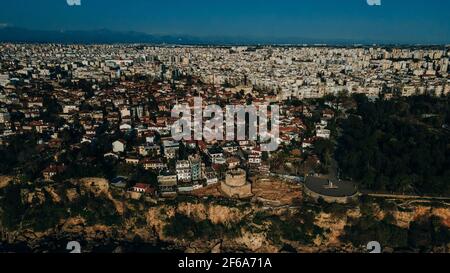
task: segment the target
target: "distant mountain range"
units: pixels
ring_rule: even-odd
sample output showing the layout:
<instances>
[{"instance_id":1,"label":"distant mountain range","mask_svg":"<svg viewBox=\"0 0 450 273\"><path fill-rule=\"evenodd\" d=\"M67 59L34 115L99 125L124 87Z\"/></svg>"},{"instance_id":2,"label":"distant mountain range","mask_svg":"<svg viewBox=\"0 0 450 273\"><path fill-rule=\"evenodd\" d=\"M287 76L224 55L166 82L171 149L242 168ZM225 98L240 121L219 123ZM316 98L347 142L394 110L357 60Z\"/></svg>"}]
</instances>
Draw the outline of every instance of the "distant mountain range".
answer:
<instances>
[{"instance_id":1,"label":"distant mountain range","mask_svg":"<svg viewBox=\"0 0 450 273\"><path fill-rule=\"evenodd\" d=\"M105 29L86 31L54 31L32 30L14 27L5 27L0 29L0 41L5 42L12 42L47 43L72 43L76 44L103 43L153 43L157 44L166 43L173 44L181 42L183 38L186 39L186 43L193 43L198 42L193 38L169 36L158 36L137 32L126 32L112 31Z\"/></svg>"},{"instance_id":2,"label":"distant mountain range","mask_svg":"<svg viewBox=\"0 0 450 273\"><path fill-rule=\"evenodd\" d=\"M105 29L82 31L71 30L67 31L32 30L23 28L7 26L5 27L0 27L0 42L29 43L51 43L74 44L93 44L134 43L163 44L196 45L242 45L275 44L279 45L286 44L292 45L311 44L345 45L364 44L372 44L377 43L372 41L348 40L332 40L301 38L266 38L244 37L222 37L218 36L212 37L198 37L186 35L153 35L141 32L127 31L113 31ZM393 44L389 42L383 42L386 44Z\"/></svg>"}]
</instances>

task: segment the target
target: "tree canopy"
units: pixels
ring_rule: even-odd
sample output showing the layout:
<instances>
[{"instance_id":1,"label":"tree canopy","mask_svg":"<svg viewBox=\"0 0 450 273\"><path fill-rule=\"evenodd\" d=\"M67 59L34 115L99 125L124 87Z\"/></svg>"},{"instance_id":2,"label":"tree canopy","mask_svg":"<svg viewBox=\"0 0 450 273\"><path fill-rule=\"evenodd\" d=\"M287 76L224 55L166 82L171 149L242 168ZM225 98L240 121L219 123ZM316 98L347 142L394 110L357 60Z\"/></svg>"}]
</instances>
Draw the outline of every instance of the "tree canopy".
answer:
<instances>
[{"instance_id":1,"label":"tree canopy","mask_svg":"<svg viewBox=\"0 0 450 273\"><path fill-rule=\"evenodd\" d=\"M438 98L425 96L421 96L371 102L364 96L354 96L357 106L341 124L342 134L339 138L336 158L344 175L360 183L361 187L372 190L422 194L448 195L450 191L450 134L446 126L449 119L449 97Z\"/></svg>"}]
</instances>

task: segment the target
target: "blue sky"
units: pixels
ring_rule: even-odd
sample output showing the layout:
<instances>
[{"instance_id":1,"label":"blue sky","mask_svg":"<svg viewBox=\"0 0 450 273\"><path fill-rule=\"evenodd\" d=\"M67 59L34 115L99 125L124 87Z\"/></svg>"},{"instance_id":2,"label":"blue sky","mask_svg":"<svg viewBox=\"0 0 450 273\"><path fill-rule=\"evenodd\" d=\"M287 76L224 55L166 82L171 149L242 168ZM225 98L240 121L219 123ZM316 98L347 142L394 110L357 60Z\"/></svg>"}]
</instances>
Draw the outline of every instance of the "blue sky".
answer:
<instances>
[{"instance_id":1,"label":"blue sky","mask_svg":"<svg viewBox=\"0 0 450 273\"><path fill-rule=\"evenodd\" d=\"M113 30L130 31L139 31L153 34L190 35L202 37L215 36L236 37L283 38L340 39L381 42L444 43L450 43L450 22L448 14L450 7L450 0L382 0L382 6L369 6L365 0L229 0L225 1L207 0L162 0L158 1L148 0L81 0L81 6L69 6L65 0L0 0L0 26L8 25L43 30L87 30L104 28Z\"/></svg>"}]
</instances>

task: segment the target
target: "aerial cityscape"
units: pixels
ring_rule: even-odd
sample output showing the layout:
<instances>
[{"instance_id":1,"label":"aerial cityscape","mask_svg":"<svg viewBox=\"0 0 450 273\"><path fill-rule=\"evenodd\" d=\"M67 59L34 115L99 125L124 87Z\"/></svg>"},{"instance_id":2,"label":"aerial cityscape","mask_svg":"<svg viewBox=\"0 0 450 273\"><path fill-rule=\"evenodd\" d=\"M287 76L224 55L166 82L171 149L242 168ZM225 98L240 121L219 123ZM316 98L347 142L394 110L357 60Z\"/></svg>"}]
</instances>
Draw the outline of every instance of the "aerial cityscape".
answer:
<instances>
[{"instance_id":1,"label":"aerial cityscape","mask_svg":"<svg viewBox=\"0 0 450 273\"><path fill-rule=\"evenodd\" d=\"M450 253L450 41L433 43L400 42L396 43L352 43L345 37L346 42L326 43L323 37L313 37L318 43L266 43L267 37L243 39L230 43L233 38L194 38L180 42L177 35L154 38L125 34L117 41L103 42L116 31L77 31L82 42L73 42L74 35L62 36L46 29L44 38L36 38L40 32L29 26L11 26L6 24L0 27L0 252L57 253L79 252L136 253L368 253L372 249L390 253ZM86 1L75 2L65 8L82 8ZM290 41L287 36L279 36L280 41ZM259 267L271 265L265 259Z\"/></svg>"}]
</instances>

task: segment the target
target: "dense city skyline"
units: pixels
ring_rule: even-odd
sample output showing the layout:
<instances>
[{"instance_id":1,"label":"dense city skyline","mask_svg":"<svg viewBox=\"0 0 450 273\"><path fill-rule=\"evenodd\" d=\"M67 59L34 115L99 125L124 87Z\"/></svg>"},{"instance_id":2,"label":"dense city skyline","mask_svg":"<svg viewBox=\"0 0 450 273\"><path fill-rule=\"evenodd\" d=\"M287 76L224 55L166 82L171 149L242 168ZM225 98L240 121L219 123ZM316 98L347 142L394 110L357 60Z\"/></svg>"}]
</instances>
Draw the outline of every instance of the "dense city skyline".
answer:
<instances>
[{"instance_id":1,"label":"dense city skyline","mask_svg":"<svg viewBox=\"0 0 450 273\"><path fill-rule=\"evenodd\" d=\"M0 12L0 27L12 27L50 31L68 31L72 30L89 31L104 29L115 31L134 31L157 35L165 35L192 36L205 39L225 39L237 42L253 40L265 43L340 42L371 43L405 43L438 44L450 43L450 26L447 22L445 11L450 9L450 3L445 1L427 1L415 0L406 2L396 0L382 1L380 6L369 6L366 0L340 1L329 0L317 1L266 1L262 4L251 0L241 3L237 1L219 2L194 1L190 2L176 0L166 3L150 1L135 1L131 4L119 1L80 1L81 5L69 6L65 0L53 1L36 1L20 0L3 2Z\"/></svg>"},{"instance_id":2,"label":"dense city skyline","mask_svg":"<svg viewBox=\"0 0 450 273\"><path fill-rule=\"evenodd\" d=\"M301 46L169 46L124 44L72 45L24 43L1 43L0 48L0 247L0 252L91 252L136 253L136 249L150 245L142 251L200 253L335 253L448 253L450 249L449 209L450 191L450 108L449 47L425 46ZM270 119L270 130L266 127L264 115Z\"/></svg>"}]
</instances>

